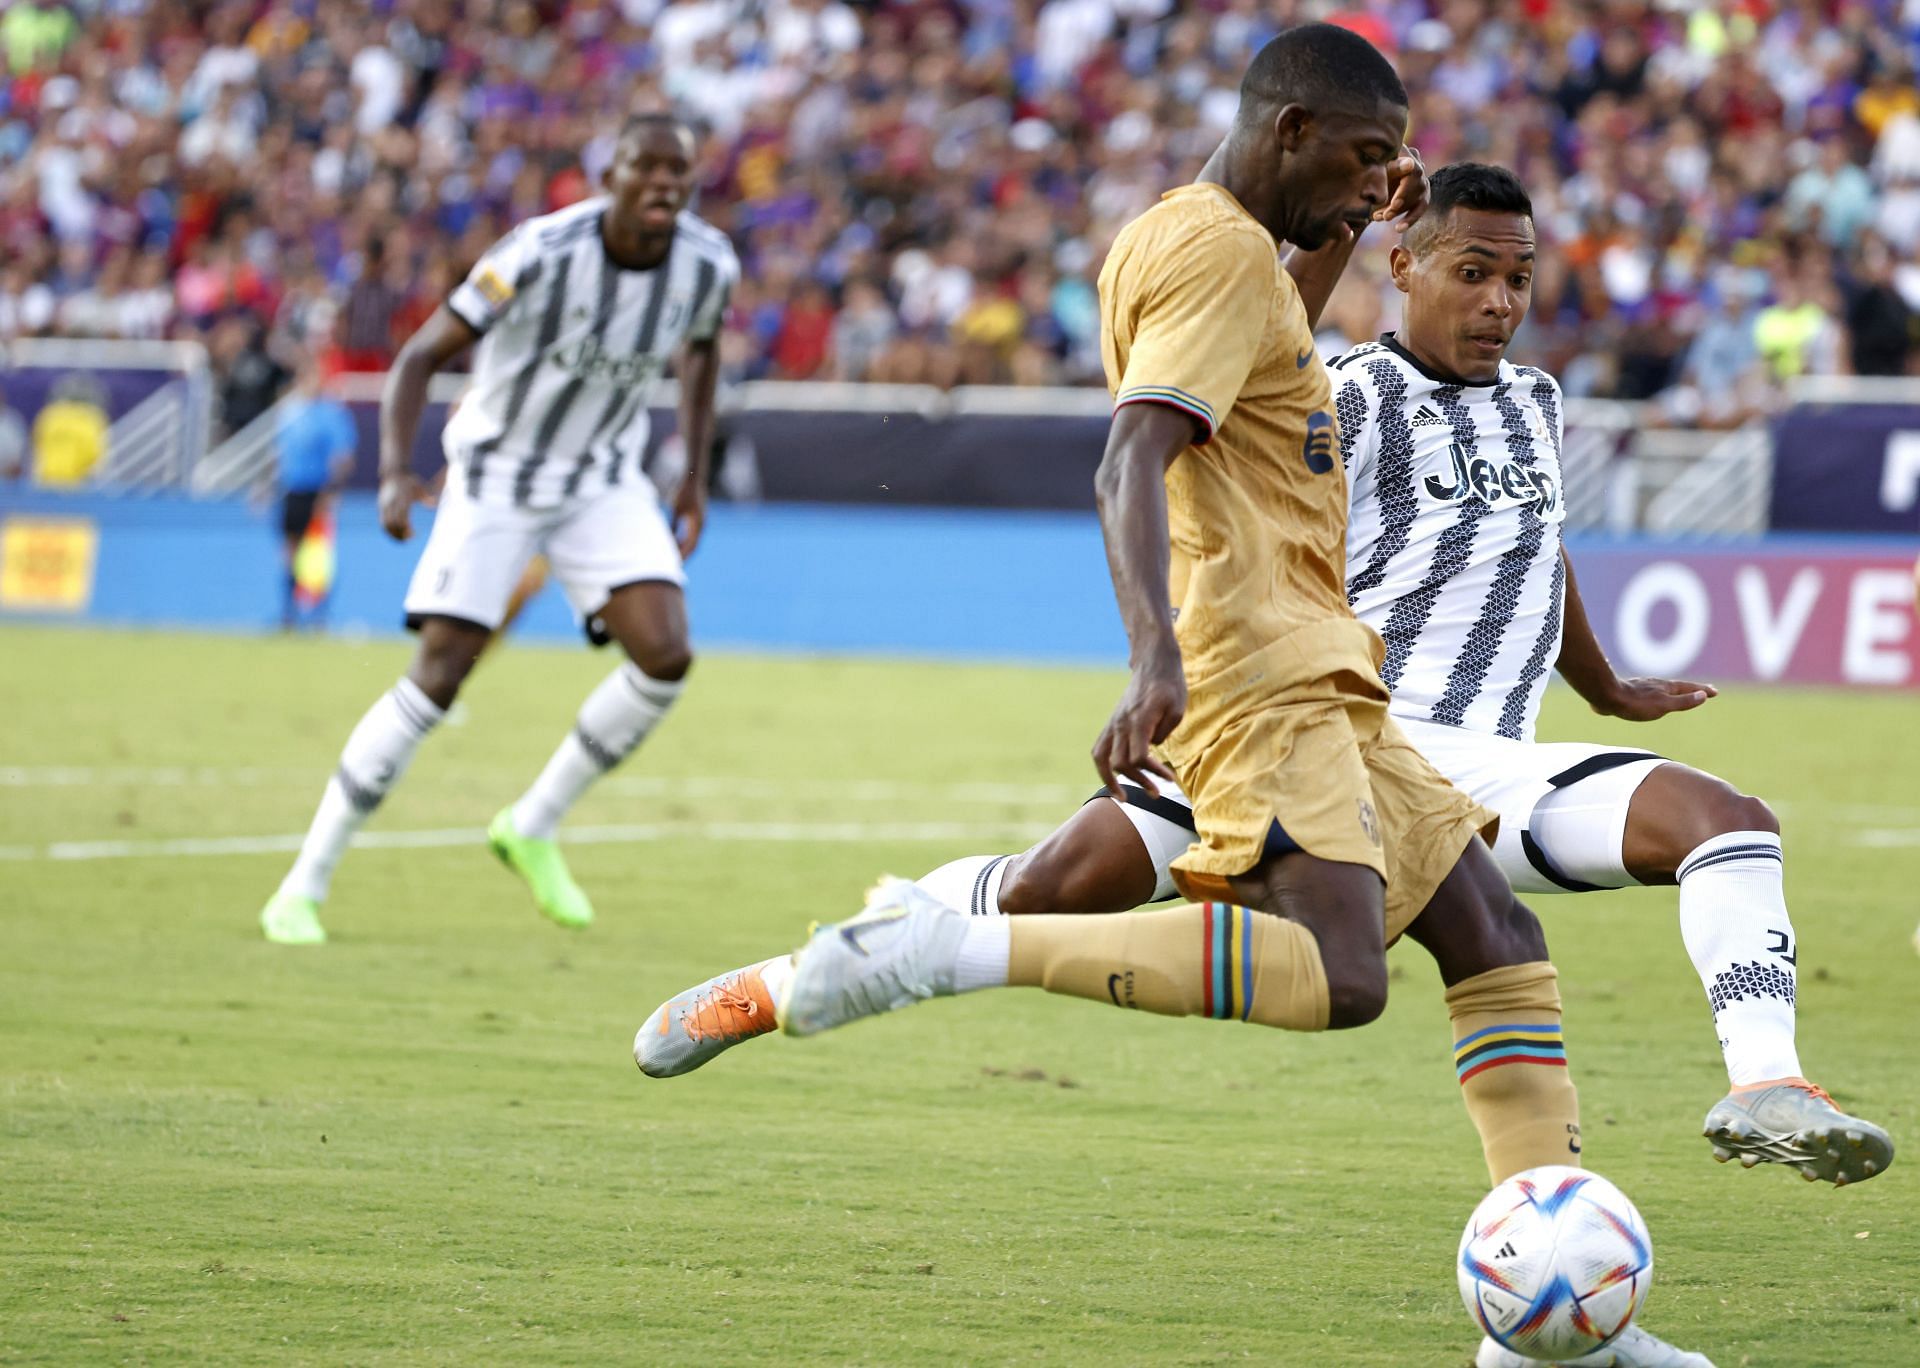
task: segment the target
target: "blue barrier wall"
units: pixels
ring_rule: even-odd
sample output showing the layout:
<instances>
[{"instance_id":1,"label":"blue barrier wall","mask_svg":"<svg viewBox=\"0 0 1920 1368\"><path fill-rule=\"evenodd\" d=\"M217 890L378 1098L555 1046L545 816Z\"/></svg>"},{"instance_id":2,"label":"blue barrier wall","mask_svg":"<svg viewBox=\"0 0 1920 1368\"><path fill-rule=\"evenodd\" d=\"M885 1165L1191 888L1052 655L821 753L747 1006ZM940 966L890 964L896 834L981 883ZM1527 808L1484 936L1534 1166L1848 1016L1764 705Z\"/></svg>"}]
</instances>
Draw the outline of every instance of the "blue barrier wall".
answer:
<instances>
[{"instance_id":1,"label":"blue barrier wall","mask_svg":"<svg viewBox=\"0 0 1920 1368\"><path fill-rule=\"evenodd\" d=\"M702 645L1108 663L1124 660L1124 641L1106 579L1098 527L1089 513L716 505L690 570L689 600L696 638ZM0 517L9 521L74 519L98 530L90 598L83 612L29 612L0 604L0 620L72 620L254 631L276 626L280 603L276 510L234 502L65 496L0 491ZM338 577L329 620L334 631L387 633L400 631L400 601L432 514L417 512L415 541L397 545L380 532L371 495L349 494L338 512ZM578 631L556 586L532 603L515 632L534 638L573 639Z\"/></svg>"},{"instance_id":2,"label":"blue barrier wall","mask_svg":"<svg viewBox=\"0 0 1920 1368\"><path fill-rule=\"evenodd\" d=\"M720 504L712 509L707 535L691 566L690 603L697 643L705 647L896 654L1118 665L1126 655L1093 514L1035 511ZM1920 683L1920 624L1914 620L1912 566L1920 540L1775 536L1739 544L1586 539L1572 548L1589 614L1622 672L1735 680L1910 686ZM42 618L251 631L272 629L279 612L279 551L272 510L239 503L0 493L0 619ZM398 633L400 603L431 514L422 511L415 543L393 544L378 529L371 496L355 493L339 510L339 580L330 619L334 631ZM576 639L578 632L556 587L548 588L515 630L529 638ZM28 614L17 610L23 583L49 598L84 587L74 607ZM76 547L95 549L91 580L81 586Z\"/></svg>"}]
</instances>

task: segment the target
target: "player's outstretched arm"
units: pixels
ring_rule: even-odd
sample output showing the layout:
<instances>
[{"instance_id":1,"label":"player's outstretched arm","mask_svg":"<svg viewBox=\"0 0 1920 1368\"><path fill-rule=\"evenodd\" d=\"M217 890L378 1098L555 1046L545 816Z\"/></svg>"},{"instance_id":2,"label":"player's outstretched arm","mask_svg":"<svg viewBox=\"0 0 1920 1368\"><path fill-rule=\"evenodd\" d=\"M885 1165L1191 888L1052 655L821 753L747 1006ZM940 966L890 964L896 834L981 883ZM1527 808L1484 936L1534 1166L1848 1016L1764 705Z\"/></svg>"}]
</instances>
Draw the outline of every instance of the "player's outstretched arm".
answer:
<instances>
[{"instance_id":1,"label":"player's outstretched arm","mask_svg":"<svg viewBox=\"0 0 1920 1368\"><path fill-rule=\"evenodd\" d=\"M1124 798L1121 778L1154 792L1149 775L1174 778L1165 764L1152 756L1150 747L1164 740L1185 714L1186 688L1169 599L1169 537L1165 478L1167 469L1198 437L1194 419L1182 410L1154 403L1125 403L1115 413L1103 459L1095 478L1096 497L1116 599L1129 642L1132 677L1116 709L1095 743L1092 755L1103 782L1116 799Z\"/></svg>"},{"instance_id":2,"label":"player's outstretched arm","mask_svg":"<svg viewBox=\"0 0 1920 1368\"><path fill-rule=\"evenodd\" d=\"M682 560L691 556L699 541L704 521L714 427L715 396L719 366L717 337L688 341L681 350L677 366L679 384L679 429L687 459L686 473L674 504L674 527Z\"/></svg>"},{"instance_id":3,"label":"player's outstretched arm","mask_svg":"<svg viewBox=\"0 0 1920 1368\"><path fill-rule=\"evenodd\" d=\"M411 536L411 506L416 502L430 502L430 494L411 468L411 454L431 377L479 338L475 329L442 304L403 346L388 374L381 397L379 510L382 526L393 539L404 541Z\"/></svg>"},{"instance_id":4,"label":"player's outstretched arm","mask_svg":"<svg viewBox=\"0 0 1920 1368\"><path fill-rule=\"evenodd\" d=\"M1649 677L1619 678L1591 628L1570 562L1562 549L1566 583L1562 647L1555 668L1596 713L1637 721L1650 721L1674 712L1696 708L1718 693L1713 685Z\"/></svg>"}]
</instances>

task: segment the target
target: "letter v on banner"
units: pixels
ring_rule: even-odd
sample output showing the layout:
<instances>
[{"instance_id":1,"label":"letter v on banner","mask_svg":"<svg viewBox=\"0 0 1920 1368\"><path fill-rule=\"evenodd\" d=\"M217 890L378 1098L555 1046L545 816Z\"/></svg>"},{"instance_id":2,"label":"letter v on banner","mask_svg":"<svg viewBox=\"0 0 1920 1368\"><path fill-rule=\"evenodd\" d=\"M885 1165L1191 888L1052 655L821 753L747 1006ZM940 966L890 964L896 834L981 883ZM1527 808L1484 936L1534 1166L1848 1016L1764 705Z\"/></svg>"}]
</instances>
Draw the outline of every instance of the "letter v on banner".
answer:
<instances>
[{"instance_id":1,"label":"letter v on banner","mask_svg":"<svg viewBox=\"0 0 1920 1368\"><path fill-rule=\"evenodd\" d=\"M1743 565L1735 572L1734 585L1743 635L1756 678L1763 681L1779 680L1791 662L1822 589L1822 574L1811 566L1802 567L1792 576L1776 613L1771 604L1766 575L1757 565Z\"/></svg>"}]
</instances>

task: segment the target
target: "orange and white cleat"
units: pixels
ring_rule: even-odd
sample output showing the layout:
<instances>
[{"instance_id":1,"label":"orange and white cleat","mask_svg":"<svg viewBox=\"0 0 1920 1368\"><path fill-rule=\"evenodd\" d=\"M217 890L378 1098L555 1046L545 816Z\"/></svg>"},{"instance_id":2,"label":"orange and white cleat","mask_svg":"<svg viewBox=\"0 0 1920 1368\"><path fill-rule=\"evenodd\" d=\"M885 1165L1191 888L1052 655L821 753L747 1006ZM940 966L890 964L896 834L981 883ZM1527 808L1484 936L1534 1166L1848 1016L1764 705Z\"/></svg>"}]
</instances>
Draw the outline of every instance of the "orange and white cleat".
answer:
<instances>
[{"instance_id":1,"label":"orange and white cleat","mask_svg":"<svg viewBox=\"0 0 1920 1368\"><path fill-rule=\"evenodd\" d=\"M1795 1168L1808 1181L1827 1181L1838 1187L1863 1181L1887 1169L1894 1157L1894 1145L1884 1128L1840 1111L1826 1092L1802 1078L1782 1078L1736 1088L1709 1111L1702 1129L1716 1161L1724 1163L1737 1157L1747 1169L1765 1161Z\"/></svg>"},{"instance_id":2,"label":"orange and white cleat","mask_svg":"<svg viewBox=\"0 0 1920 1368\"><path fill-rule=\"evenodd\" d=\"M715 977L668 1000L650 1015L634 1038L634 1057L641 1071L651 1077L666 1078L691 1072L738 1043L776 1030L775 994L790 973L790 957L783 955Z\"/></svg>"}]
</instances>

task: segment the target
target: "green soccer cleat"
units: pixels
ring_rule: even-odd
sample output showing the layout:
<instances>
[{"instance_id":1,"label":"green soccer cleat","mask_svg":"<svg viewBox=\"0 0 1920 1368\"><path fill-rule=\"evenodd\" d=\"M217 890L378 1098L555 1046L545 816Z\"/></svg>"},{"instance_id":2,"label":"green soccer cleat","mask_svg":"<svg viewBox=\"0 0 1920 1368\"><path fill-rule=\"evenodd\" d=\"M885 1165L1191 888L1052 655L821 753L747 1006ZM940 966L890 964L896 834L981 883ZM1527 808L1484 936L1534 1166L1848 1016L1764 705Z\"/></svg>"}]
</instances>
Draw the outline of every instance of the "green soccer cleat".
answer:
<instances>
[{"instance_id":1,"label":"green soccer cleat","mask_svg":"<svg viewBox=\"0 0 1920 1368\"><path fill-rule=\"evenodd\" d=\"M592 922L594 914L589 898L572 877L555 840L521 836L514 827L511 807L502 810L493 820L488 831L489 845L498 858L527 882L539 910L558 925L572 929L584 928Z\"/></svg>"},{"instance_id":2,"label":"green soccer cleat","mask_svg":"<svg viewBox=\"0 0 1920 1368\"><path fill-rule=\"evenodd\" d=\"M327 935L318 918L318 901L281 890L272 895L260 914L260 923L266 939L275 943L291 945L314 945L326 943Z\"/></svg>"}]
</instances>

